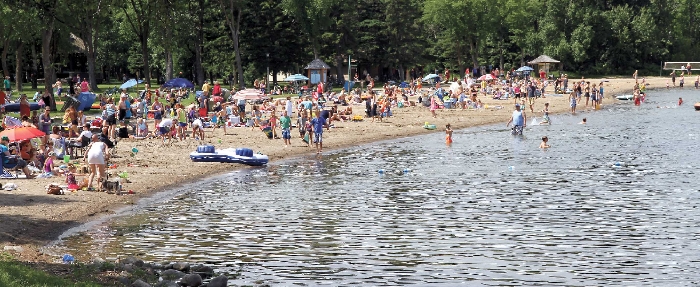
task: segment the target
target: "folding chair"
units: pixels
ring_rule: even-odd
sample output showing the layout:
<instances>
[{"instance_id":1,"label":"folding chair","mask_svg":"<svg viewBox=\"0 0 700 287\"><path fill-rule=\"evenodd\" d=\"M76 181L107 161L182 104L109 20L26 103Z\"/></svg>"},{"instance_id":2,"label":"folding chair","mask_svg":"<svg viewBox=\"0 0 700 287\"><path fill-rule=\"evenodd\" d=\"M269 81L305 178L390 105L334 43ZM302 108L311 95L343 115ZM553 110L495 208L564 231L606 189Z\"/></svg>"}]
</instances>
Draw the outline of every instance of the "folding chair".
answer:
<instances>
[{"instance_id":1,"label":"folding chair","mask_svg":"<svg viewBox=\"0 0 700 287\"><path fill-rule=\"evenodd\" d=\"M78 157L77 152L80 151L80 156L83 156L85 153L89 144L90 144L90 139L84 136L83 135L80 139L80 145L77 145L74 143L71 144L71 156L72 158L76 158Z\"/></svg>"}]
</instances>

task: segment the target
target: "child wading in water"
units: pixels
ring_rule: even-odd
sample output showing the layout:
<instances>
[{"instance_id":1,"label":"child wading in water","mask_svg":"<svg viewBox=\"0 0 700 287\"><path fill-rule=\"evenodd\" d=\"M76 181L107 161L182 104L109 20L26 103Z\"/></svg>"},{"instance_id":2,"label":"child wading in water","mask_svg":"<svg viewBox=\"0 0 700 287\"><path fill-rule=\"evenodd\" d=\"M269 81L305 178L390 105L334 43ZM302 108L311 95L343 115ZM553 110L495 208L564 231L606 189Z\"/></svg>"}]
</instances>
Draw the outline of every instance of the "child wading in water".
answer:
<instances>
[{"instance_id":1,"label":"child wading in water","mask_svg":"<svg viewBox=\"0 0 700 287\"><path fill-rule=\"evenodd\" d=\"M543 121L539 124L550 124L549 112L548 107L549 109L549 103L545 103L545 109L543 111L544 115L543 116Z\"/></svg>"},{"instance_id":2,"label":"child wading in water","mask_svg":"<svg viewBox=\"0 0 700 287\"><path fill-rule=\"evenodd\" d=\"M446 131L445 129L446 135L446 144L448 144L448 145L452 143L452 135L453 131L451 129L451 125L449 124L446 125Z\"/></svg>"},{"instance_id":3,"label":"child wading in water","mask_svg":"<svg viewBox=\"0 0 700 287\"><path fill-rule=\"evenodd\" d=\"M545 136L543 138L542 136L542 141L539 147L541 149L545 149L550 148L550 145L548 143L548 138L549 137Z\"/></svg>"}]
</instances>

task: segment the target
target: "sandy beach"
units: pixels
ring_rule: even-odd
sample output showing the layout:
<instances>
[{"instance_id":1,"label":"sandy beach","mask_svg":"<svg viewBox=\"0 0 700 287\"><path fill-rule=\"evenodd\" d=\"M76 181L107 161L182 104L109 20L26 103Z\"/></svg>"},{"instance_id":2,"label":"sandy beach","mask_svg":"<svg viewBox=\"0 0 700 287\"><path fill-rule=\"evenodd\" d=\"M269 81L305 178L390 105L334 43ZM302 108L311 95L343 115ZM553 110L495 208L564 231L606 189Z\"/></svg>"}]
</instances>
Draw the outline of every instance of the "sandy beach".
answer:
<instances>
[{"instance_id":1,"label":"sandy beach","mask_svg":"<svg viewBox=\"0 0 700 287\"><path fill-rule=\"evenodd\" d=\"M16 257L28 261L54 260L41 255L38 251L40 247L53 240L70 227L99 218L126 205L133 205L141 198L152 196L159 191L175 188L187 183L246 167L234 164L192 163L187 155L203 142L192 139L163 146L160 139L143 140L123 140L119 142L117 156L110 161L118 167L108 170L114 174L127 172L130 183L124 183L123 190L133 190L135 194L119 195L85 191L69 192L64 195L47 195L44 188L48 183L64 184L64 178L2 180L3 185L10 182L17 184L18 189L12 191L0 190L0 221L4 225L0 232L0 246L21 245L25 251ZM437 118L432 117L428 108L418 107L393 108L394 116L381 122L372 122L368 118L360 122L334 122L335 127L324 133L324 152L377 141L429 133L444 138L444 125L449 123L456 129L496 123L507 123L513 108L513 100L498 101L480 95L480 99L490 108L482 110L467 110L453 109L437 111ZM257 128L228 128L225 136L222 129L206 130L207 139L203 143L211 143L218 148L246 147L268 155L271 161L302 155L315 156L315 149L307 147L299 138L296 129L292 131L292 146L286 147L281 139L270 140ZM618 103L612 96L631 93L635 79L591 79L592 84L606 80L604 106ZM540 111L549 102L552 114L569 113L568 96L549 96L536 102L535 111ZM650 89L666 87L667 78L646 78ZM582 117L595 118L595 112L579 103ZM356 115L364 115L364 105L354 105L353 110ZM422 127L426 122L437 125L437 130L427 130ZM131 153L133 147L140 151L132 158ZM502 109L493 109L500 105ZM534 116L543 116L538 112ZM526 108L529 117L531 112Z\"/></svg>"}]
</instances>

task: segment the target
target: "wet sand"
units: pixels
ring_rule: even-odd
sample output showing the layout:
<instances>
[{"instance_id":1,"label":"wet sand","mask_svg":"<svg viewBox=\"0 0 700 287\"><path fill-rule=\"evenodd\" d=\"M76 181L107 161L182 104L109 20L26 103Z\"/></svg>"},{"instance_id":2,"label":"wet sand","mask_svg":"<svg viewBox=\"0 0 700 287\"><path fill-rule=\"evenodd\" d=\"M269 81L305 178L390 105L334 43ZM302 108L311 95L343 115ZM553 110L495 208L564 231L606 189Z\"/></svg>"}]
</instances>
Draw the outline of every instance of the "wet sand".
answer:
<instances>
[{"instance_id":1,"label":"wet sand","mask_svg":"<svg viewBox=\"0 0 700 287\"><path fill-rule=\"evenodd\" d=\"M242 165L217 163L192 163L187 155L204 142L191 139L163 146L160 139L143 140L121 140L117 147L117 157L110 161L118 166L108 170L115 175L111 179L116 179L118 173L127 172L130 183L123 184L123 190L134 190L134 195L118 195L87 191L69 192L64 195L47 195L44 188L49 183L64 184L64 178L1 180L3 185L9 182L17 184L19 188L13 191L0 190L0 221L2 225L0 232L0 246L19 245L26 250L16 257L28 261L48 261L56 259L39 254L39 248L58 237L61 233L69 228L113 213L121 207L133 205L141 198L152 196L159 191L180 187L184 184L247 167ZM437 111L437 118L433 118L428 108L422 107L393 108L393 117L374 123L369 119L359 122L332 122L336 127L324 132L324 154L337 149L384 140L429 133L444 138L444 127L449 122L454 129L497 123L506 124L513 110L513 100L494 100L480 95L481 101L489 107L482 110L467 110L453 109ZM220 129L206 129L206 139L204 143L213 144L217 148L248 147L268 155L272 161L297 156L317 156L315 148L310 148L300 139L297 131L292 128L292 146L286 148L282 139L269 140L258 128L227 128L227 135ZM623 94L629 94L634 84L634 79L610 79L605 84L604 106L616 103L612 96ZM567 95L555 97L550 95L535 102L535 116L541 117L544 104L549 102L551 114L570 112ZM651 88L666 88L666 78L646 78ZM583 111L586 117L595 117L591 107L586 108L581 102L578 110ZM364 115L364 104L353 106L354 115ZM437 125L436 131L423 129L425 122ZM135 146L139 151L135 156L131 157L131 151ZM591 79L591 83L600 83L602 79ZM531 117L530 110L526 109L527 115ZM149 130L154 125L150 121ZM502 105L501 109L493 108Z\"/></svg>"}]
</instances>

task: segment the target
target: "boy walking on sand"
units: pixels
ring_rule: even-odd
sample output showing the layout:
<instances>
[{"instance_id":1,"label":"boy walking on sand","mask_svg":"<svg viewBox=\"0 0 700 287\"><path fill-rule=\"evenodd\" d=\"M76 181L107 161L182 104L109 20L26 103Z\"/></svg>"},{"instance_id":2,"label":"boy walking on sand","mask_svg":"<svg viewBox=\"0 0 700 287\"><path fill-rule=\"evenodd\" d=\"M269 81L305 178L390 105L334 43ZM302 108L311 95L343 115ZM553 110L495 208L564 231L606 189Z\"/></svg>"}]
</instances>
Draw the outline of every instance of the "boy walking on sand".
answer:
<instances>
[{"instance_id":1,"label":"boy walking on sand","mask_svg":"<svg viewBox=\"0 0 700 287\"><path fill-rule=\"evenodd\" d=\"M285 145L286 146L292 145L291 144L291 133L290 129L291 125L291 119L288 112L285 111L279 121L282 131L282 135Z\"/></svg>"},{"instance_id":2,"label":"boy walking on sand","mask_svg":"<svg viewBox=\"0 0 700 287\"><path fill-rule=\"evenodd\" d=\"M316 112L317 117L312 120L311 123L313 127L314 136L313 141L316 145L317 149L317 153L322 153L322 149L323 147L322 142L323 136L323 129L326 125L326 120L321 115L320 111Z\"/></svg>"}]
</instances>

